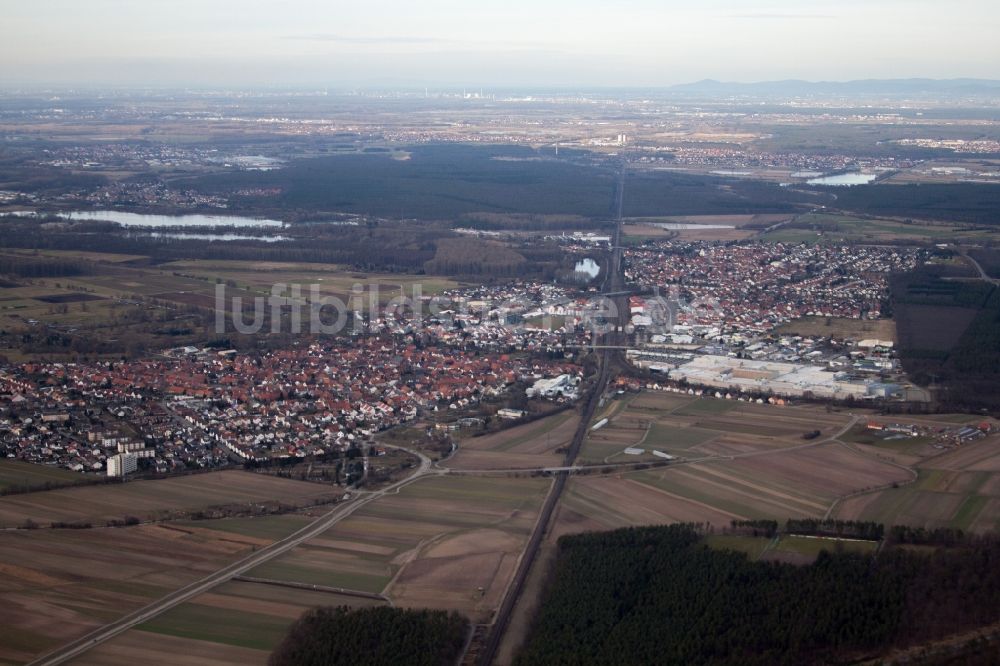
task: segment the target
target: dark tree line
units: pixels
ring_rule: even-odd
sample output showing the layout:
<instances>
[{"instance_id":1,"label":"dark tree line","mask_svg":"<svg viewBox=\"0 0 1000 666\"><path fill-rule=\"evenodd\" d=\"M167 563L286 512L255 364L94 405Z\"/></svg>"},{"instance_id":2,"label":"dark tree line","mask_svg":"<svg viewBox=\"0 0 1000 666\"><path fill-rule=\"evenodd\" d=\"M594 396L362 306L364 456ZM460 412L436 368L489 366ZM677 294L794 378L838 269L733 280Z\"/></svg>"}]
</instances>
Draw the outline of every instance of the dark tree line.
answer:
<instances>
[{"instance_id":1,"label":"dark tree line","mask_svg":"<svg viewBox=\"0 0 1000 666\"><path fill-rule=\"evenodd\" d=\"M458 613L427 610L408 610L386 607L351 610L346 607L320 607L307 612L291 626L286 636L270 657L269 666L395 666L399 664L411 664L415 666L450 666L454 664L464 646L469 626L468 621Z\"/></svg>"},{"instance_id":2,"label":"dark tree line","mask_svg":"<svg viewBox=\"0 0 1000 666\"><path fill-rule=\"evenodd\" d=\"M1000 541L985 538L946 550L888 547L876 556L824 551L811 566L750 561L744 553L707 548L692 525L659 526L562 537L553 576L529 640L515 663L523 666L538 664L782 664L844 663L881 654L893 647L914 645L1000 620Z\"/></svg>"},{"instance_id":3,"label":"dark tree line","mask_svg":"<svg viewBox=\"0 0 1000 666\"><path fill-rule=\"evenodd\" d=\"M6 274L26 278L43 278L76 276L88 273L90 266L84 262L69 260L27 256L17 256L8 255L0 257L0 275Z\"/></svg>"}]
</instances>

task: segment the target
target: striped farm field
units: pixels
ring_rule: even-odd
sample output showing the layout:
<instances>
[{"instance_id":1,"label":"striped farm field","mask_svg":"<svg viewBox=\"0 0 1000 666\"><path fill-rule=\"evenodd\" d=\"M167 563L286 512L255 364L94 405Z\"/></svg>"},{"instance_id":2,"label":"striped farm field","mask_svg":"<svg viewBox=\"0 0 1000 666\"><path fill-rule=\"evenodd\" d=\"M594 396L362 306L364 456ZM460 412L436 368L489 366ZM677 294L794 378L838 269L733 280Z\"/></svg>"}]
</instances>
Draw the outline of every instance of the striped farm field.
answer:
<instances>
[{"instance_id":1,"label":"striped farm field","mask_svg":"<svg viewBox=\"0 0 1000 666\"><path fill-rule=\"evenodd\" d=\"M473 617L486 617L498 604L535 522L539 508L551 483L548 479L457 476L437 476L412 483L396 493L380 497L322 534L276 559L250 571L252 577L353 589L387 595L397 605L461 610Z\"/></svg>"},{"instance_id":2,"label":"striped farm field","mask_svg":"<svg viewBox=\"0 0 1000 666\"><path fill-rule=\"evenodd\" d=\"M7 531L0 533L0 572L4 581L0 592L0 663L23 663L169 593L299 529L303 520L296 516L272 516L238 522L205 520L193 525L158 524L109 529L48 530L44 529ZM226 523L222 529L214 529L217 522ZM264 521L260 526L251 521Z\"/></svg>"}]
</instances>

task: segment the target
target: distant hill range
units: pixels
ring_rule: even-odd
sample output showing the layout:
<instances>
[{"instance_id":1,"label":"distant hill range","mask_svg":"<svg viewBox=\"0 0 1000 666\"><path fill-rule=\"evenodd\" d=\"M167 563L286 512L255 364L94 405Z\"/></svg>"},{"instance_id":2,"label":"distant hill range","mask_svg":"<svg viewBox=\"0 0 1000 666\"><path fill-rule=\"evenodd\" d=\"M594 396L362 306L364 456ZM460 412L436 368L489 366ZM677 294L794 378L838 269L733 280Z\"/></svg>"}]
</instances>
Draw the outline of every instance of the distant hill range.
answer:
<instances>
[{"instance_id":1,"label":"distant hill range","mask_svg":"<svg viewBox=\"0 0 1000 666\"><path fill-rule=\"evenodd\" d=\"M1000 95L1000 80L962 78L956 79L936 79L914 78L910 79L873 79L838 82L832 81L813 82L801 80L787 80L747 83L706 80L672 86L669 91L697 95L735 95L758 96L775 95L790 96L845 95L926 95L930 94L965 95Z\"/></svg>"}]
</instances>

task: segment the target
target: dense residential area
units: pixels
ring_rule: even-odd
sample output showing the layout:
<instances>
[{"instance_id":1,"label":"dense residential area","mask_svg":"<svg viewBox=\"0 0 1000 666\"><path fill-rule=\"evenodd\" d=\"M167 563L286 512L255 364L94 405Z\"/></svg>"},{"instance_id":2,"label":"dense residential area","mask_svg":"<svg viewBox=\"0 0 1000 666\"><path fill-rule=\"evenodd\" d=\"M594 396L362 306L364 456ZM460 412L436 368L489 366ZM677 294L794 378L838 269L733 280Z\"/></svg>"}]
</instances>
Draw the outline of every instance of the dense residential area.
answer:
<instances>
[{"instance_id":1,"label":"dense residential area","mask_svg":"<svg viewBox=\"0 0 1000 666\"><path fill-rule=\"evenodd\" d=\"M121 453L147 457L155 471L214 467L239 462L322 455L359 445L376 432L439 411L455 414L487 398L499 402L512 384L579 371L574 365L531 361L506 355L465 352L446 347L421 348L376 337L354 345L315 345L253 356L218 350L194 350L182 358L95 364L29 363L0 374L0 445L6 457L82 471L103 471L108 458Z\"/></svg>"}]
</instances>

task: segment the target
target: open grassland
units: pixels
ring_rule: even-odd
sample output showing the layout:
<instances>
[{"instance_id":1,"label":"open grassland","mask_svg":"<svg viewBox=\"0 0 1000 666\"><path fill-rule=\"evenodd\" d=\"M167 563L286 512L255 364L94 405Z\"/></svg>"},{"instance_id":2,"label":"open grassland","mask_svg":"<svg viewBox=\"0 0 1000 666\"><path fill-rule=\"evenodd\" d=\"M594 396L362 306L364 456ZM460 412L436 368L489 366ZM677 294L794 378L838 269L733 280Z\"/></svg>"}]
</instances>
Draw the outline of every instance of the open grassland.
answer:
<instances>
[{"instance_id":1,"label":"open grassland","mask_svg":"<svg viewBox=\"0 0 1000 666\"><path fill-rule=\"evenodd\" d=\"M81 475L68 470L46 465L40 465L13 460L0 460L0 490L31 489L72 485L86 479Z\"/></svg>"},{"instance_id":2,"label":"open grassland","mask_svg":"<svg viewBox=\"0 0 1000 666\"><path fill-rule=\"evenodd\" d=\"M782 335L797 335L805 337L831 337L837 339L875 339L896 342L896 329L895 322L890 319L869 320L831 317L819 317L811 316L797 319L779 327L775 332Z\"/></svg>"},{"instance_id":3,"label":"open grassland","mask_svg":"<svg viewBox=\"0 0 1000 666\"><path fill-rule=\"evenodd\" d=\"M784 535L773 538L718 534L704 537L704 543L713 549L730 550L746 553L749 560L780 561L799 564L806 564L815 560L821 551L836 552L842 551L872 554L878 546L878 542L839 538L792 535Z\"/></svg>"},{"instance_id":4,"label":"open grassland","mask_svg":"<svg viewBox=\"0 0 1000 666\"><path fill-rule=\"evenodd\" d=\"M770 543L765 551L757 558L764 561L783 562L802 565L812 563L822 551L833 552L850 552L868 555L872 554L878 546L878 542L820 537L792 535L783 535L775 542Z\"/></svg>"},{"instance_id":5,"label":"open grassland","mask_svg":"<svg viewBox=\"0 0 1000 666\"><path fill-rule=\"evenodd\" d=\"M321 535L247 574L254 577L351 589L388 595L396 605L460 610L473 618L485 618L499 604L551 482L546 479L523 479L441 476L412 483L396 493L377 499Z\"/></svg>"},{"instance_id":6,"label":"open grassland","mask_svg":"<svg viewBox=\"0 0 1000 666\"><path fill-rule=\"evenodd\" d=\"M841 214L811 213L797 217L793 222L761 235L762 239L773 242L831 244L848 242L873 243L892 241L933 242L964 240L982 240L991 233L968 225L904 221L872 218L868 219Z\"/></svg>"},{"instance_id":7,"label":"open grassland","mask_svg":"<svg viewBox=\"0 0 1000 666\"><path fill-rule=\"evenodd\" d=\"M689 460L712 456L725 456L802 445L802 434L818 430L824 438L835 434L850 421L850 415L809 407L779 407L712 398L696 398L680 394L650 392L631 396L611 402L594 420L608 418L608 423L599 429L589 431L580 458L583 463L655 461L652 450ZM630 447L645 450L642 455L626 455L623 450Z\"/></svg>"},{"instance_id":8,"label":"open grassland","mask_svg":"<svg viewBox=\"0 0 1000 666\"><path fill-rule=\"evenodd\" d=\"M211 282L213 287L216 279L230 282L247 291L262 294L270 294L272 285L279 283L288 285L301 284L303 296L309 296L308 286L316 283L322 296L337 296L346 302L356 285L363 287L366 293L363 305L365 309L369 303L368 290L377 289L379 305L400 296L401 289L405 297L414 297L415 287L424 295L434 295L444 290L458 286L457 282L444 277L433 276L362 272L336 265L305 263L266 262L227 260L189 260L163 264L162 269L198 277Z\"/></svg>"},{"instance_id":9,"label":"open grassland","mask_svg":"<svg viewBox=\"0 0 1000 666\"><path fill-rule=\"evenodd\" d=\"M447 461L447 467L458 470L469 469L479 470L534 468L559 465L564 457L556 451L569 445L577 426L580 417L575 410L569 409L532 422L482 436L461 437L457 454Z\"/></svg>"},{"instance_id":10,"label":"open grassland","mask_svg":"<svg viewBox=\"0 0 1000 666\"><path fill-rule=\"evenodd\" d=\"M301 297L308 300L315 284L321 297L334 297L363 311L384 305L393 298L429 296L459 285L455 281L441 276L358 272L337 264L194 260L152 265L147 257L95 252L43 251L37 253L15 250L2 250L0 261L79 264L77 273L63 277L5 278L0 281L0 330L36 332L39 322L57 327L72 339L96 341L106 344L127 339L154 349L190 344L208 335L214 324L218 285L225 285L224 310L231 311L232 298L239 297L243 303L253 303L254 298L271 296L273 284L287 285L281 296L291 296L290 285L301 285ZM11 338L0 352L11 360L24 360L32 355L22 353L20 338ZM64 344L43 346L36 342L34 354L45 355L65 353ZM363 295L350 301L356 290Z\"/></svg>"},{"instance_id":11,"label":"open grassland","mask_svg":"<svg viewBox=\"0 0 1000 666\"><path fill-rule=\"evenodd\" d=\"M19 530L0 532L0 628L0 663L22 663L148 603L302 527L306 520L297 516L270 516L237 523L230 521L200 521L196 527L166 524L110 529L70 530ZM224 530L214 527L225 522Z\"/></svg>"},{"instance_id":12,"label":"open grassland","mask_svg":"<svg viewBox=\"0 0 1000 666\"><path fill-rule=\"evenodd\" d=\"M626 218L623 231L627 242L640 242L671 237L686 240L727 241L743 240L752 236L760 230L791 219L792 215L784 214L731 215L722 214L718 215L697 215ZM688 228L670 229L668 225L680 225Z\"/></svg>"},{"instance_id":13,"label":"open grassland","mask_svg":"<svg viewBox=\"0 0 1000 666\"><path fill-rule=\"evenodd\" d=\"M109 520L121 520L126 516L133 516L143 520L168 518L212 508L264 502L278 502L290 505L304 505L323 500L332 500L340 495L335 487L239 471L222 471L156 480L61 489L0 498L0 526L22 526L27 520L42 525L58 522L101 524Z\"/></svg>"},{"instance_id":14,"label":"open grassland","mask_svg":"<svg viewBox=\"0 0 1000 666\"><path fill-rule=\"evenodd\" d=\"M866 423L860 423L841 436L840 440L854 445L859 450L903 464L914 465L918 463L925 457L940 453L940 447L932 436L909 437L873 431L867 428Z\"/></svg>"}]
</instances>

